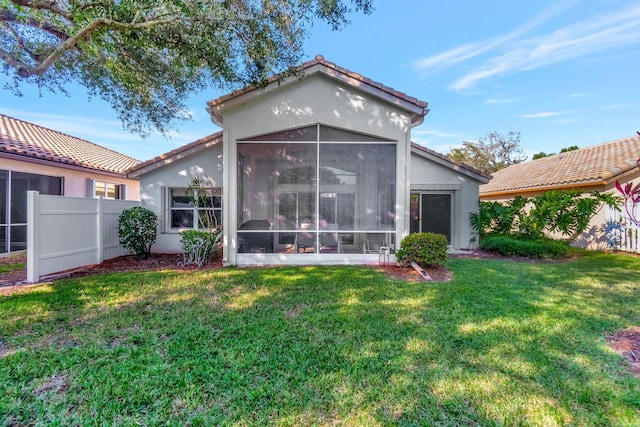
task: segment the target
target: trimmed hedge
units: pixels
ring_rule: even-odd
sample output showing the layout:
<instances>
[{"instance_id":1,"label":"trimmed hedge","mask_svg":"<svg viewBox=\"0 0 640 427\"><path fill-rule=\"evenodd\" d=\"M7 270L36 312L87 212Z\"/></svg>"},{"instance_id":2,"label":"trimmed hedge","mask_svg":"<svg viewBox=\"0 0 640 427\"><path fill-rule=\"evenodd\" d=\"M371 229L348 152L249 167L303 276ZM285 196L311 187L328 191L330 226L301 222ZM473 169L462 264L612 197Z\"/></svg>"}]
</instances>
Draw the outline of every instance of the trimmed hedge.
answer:
<instances>
[{"instance_id":1,"label":"trimmed hedge","mask_svg":"<svg viewBox=\"0 0 640 427\"><path fill-rule=\"evenodd\" d=\"M480 248L486 250L500 253L507 256L514 255L532 258L559 257L567 255L570 251L570 245L566 242L546 238L530 239L525 239L510 235L494 234L490 234L484 236L480 243Z\"/></svg>"},{"instance_id":2,"label":"trimmed hedge","mask_svg":"<svg viewBox=\"0 0 640 427\"><path fill-rule=\"evenodd\" d=\"M412 233L405 237L400 244L400 248L396 251L395 256L398 263L403 266L408 266L413 262L424 268L430 266L442 266L446 262L448 255L448 242L445 235L434 233Z\"/></svg>"},{"instance_id":3,"label":"trimmed hedge","mask_svg":"<svg viewBox=\"0 0 640 427\"><path fill-rule=\"evenodd\" d=\"M119 243L125 248L134 252L137 259L146 259L150 254L150 248L156 239L158 218L154 212L146 208L138 206L123 210L118 219L118 227Z\"/></svg>"}]
</instances>

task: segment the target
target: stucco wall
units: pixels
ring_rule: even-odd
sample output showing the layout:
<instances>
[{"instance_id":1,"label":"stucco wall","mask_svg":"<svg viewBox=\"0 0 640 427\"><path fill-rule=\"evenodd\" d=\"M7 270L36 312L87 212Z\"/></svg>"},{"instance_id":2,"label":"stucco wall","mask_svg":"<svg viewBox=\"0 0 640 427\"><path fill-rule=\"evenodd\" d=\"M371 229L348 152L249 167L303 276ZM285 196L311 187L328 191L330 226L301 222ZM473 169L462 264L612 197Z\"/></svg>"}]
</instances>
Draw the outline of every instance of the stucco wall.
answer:
<instances>
[{"instance_id":1,"label":"stucco wall","mask_svg":"<svg viewBox=\"0 0 640 427\"><path fill-rule=\"evenodd\" d=\"M478 211L479 199L479 183L475 180L427 158L420 154L412 153L411 158L411 169L410 180L412 192L452 194L452 208L453 212L452 227L452 246L456 249L465 249L477 247L477 238L469 222L469 213Z\"/></svg>"},{"instance_id":2,"label":"stucco wall","mask_svg":"<svg viewBox=\"0 0 640 427\"><path fill-rule=\"evenodd\" d=\"M63 195L71 197L87 197L89 188L88 183L88 178L115 184L122 184L126 185L126 200L139 200L140 196L140 185L138 180L115 176L107 174L102 174L96 171L58 167L21 161L5 158L0 158L0 169L10 170L12 171L37 174L63 178Z\"/></svg>"},{"instance_id":3,"label":"stucco wall","mask_svg":"<svg viewBox=\"0 0 640 427\"><path fill-rule=\"evenodd\" d=\"M590 222L586 231L580 235L572 244L572 246L584 249L595 250L606 250L610 249L607 241L606 230L606 222L609 217L609 208L603 205L601 206ZM611 180L607 184L585 188L578 188L586 193L596 191L603 193L609 193L615 196L621 196L615 187L615 180ZM618 178L623 185L630 181L639 182L640 176L640 170L635 170ZM516 195L502 196L483 196L482 201L492 201L505 202L512 199ZM524 197L532 197L541 193L540 191L521 195ZM562 238L565 236L555 235L551 237ZM624 206L620 206L624 211Z\"/></svg>"},{"instance_id":4,"label":"stucco wall","mask_svg":"<svg viewBox=\"0 0 640 427\"><path fill-rule=\"evenodd\" d=\"M360 91L355 88L321 74L316 74L286 85L257 97L248 99L246 103L224 111L223 118L224 144L227 149L225 153L225 170L224 177L227 185L226 192L223 196L223 215L225 219L225 263L236 264L236 238L235 231L237 227L237 187L236 164L237 152L235 142L241 139L259 135L318 123L330 126L373 135L397 141L396 178L398 184L396 198L396 231L400 237L408 233L409 224L405 207L408 201L408 163L411 121L410 113L378 98Z\"/></svg>"},{"instance_id":5,"label":"stucco wall","mask_svg":"<svg viewBox=\"0 0 640 427\"><path fill-rule=\"evenodd\" d=\"M167 206L163 206L164 196L163 189L170 187L187 187L193 178L197 176L206 176L212 179L216 187L223 187L222 166L222 145L218 144L186 157L166 163L161 167L145 174L140 178L141 196L141 205L155 212L159 217L158 233L156 242L152 247L152 252L163 253L180 253L180 234L176 231L168 231L166 214L163 210Z\"/></svg>"}]
</instances>

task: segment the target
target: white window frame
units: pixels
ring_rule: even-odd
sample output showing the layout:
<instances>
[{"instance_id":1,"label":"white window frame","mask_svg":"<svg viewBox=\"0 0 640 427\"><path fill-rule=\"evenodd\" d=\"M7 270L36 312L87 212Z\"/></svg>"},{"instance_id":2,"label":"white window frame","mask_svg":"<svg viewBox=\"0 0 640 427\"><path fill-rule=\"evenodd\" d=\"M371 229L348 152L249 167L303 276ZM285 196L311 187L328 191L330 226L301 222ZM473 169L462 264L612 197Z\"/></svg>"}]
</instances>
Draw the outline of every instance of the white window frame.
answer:
<instances>
[{"instance_id":1,"label":"white window frame","mask_svg":"<svg viewBox=\"0 0 640 427\"><path fill-rule=\"evenodd\" d=\"M185 192L188 187L165 187L165 216L166 232L170 232L177 233L184 230L194 229L199 230L198 211L203 210L213 211L217 218L220 218L219 226L222 226L222 188L218 187L209 187L205 190L211 190L213 194L211 197L218 197L220 200L220 207L204 208L199 208L195 206L183 207L172 207L173 197L173 191L178 191ZM192 215L193 227L173 227L172 224L173 211L191 211Z\"/></svg>"},{"instance_id":2,"label":"white window frame","mask_svg":"<svg viewBox=\"0 0 640 427\"><path fill-rule=\"evenodd\" d=\"M94 179L90 179L90 183L91 181L90 197L96 198L100 198L112 200L126 200L126 185L113 182ZM115 192L117 197L108 197L108 190L109 186L113 186ZM97 194L98 184L104 185L104 190L103 194Z\"/></svg>"}]
</instances>

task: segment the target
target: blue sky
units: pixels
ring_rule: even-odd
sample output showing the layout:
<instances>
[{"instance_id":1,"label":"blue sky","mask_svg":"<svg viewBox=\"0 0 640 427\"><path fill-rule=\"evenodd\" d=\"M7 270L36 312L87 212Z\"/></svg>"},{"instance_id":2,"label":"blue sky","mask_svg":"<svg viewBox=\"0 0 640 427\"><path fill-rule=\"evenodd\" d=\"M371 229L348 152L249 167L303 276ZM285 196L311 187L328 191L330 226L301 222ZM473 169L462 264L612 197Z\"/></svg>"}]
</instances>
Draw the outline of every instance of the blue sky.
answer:
<instances>
[{"instance_id":1,"label":"blue sky","mask_svg":"<svg viewBox=\"0 0 640 427\"><path fill-rule=\"evenodd\" d=\"M446 2L418 0L374 0L375 11L371 16L351 15L352 24L335 33L322 23L315 23L305 46L305 61L320 53L328 60L430 103L430 111L422 125L413 130L413 141L443 153L467 140L475 140L491 131L520 131L522 147L528 156L540 152L558 152L561 148L574 145L584 147L634 135L640 128L640 4L635 0L541 0L532 2L457 0ZM192 96L189 104L194 121L183 124L169 140L153 135L145 140L124 131L110 106L98 99L89 100L82 88L71 88L71 97L46 93L40 98L36 91L25 88L25 97L17 98L7 91L0 92L0 112L89 140L144 161L218 130L210 121L204 109L206 102L225 93L213 91Z\"/></svg>"}]
</instances>

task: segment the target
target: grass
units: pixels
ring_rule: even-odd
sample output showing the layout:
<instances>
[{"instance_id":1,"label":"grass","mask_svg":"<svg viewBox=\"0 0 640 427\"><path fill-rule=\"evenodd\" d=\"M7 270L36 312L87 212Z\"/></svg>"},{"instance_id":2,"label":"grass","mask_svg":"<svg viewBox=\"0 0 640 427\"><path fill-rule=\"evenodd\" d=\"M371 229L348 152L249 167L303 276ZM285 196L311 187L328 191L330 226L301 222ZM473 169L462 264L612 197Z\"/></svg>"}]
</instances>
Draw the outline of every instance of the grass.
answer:
<instances>
[{"instance_id":1,"label":"grass","mask_svg":"<svg viewBox=\"0 0 640 427\"><path fill-rule=\"evenodd\" d=\"M29 293L0 298L0 415L5 425L166 425L327 425L408 425L469 426L640 425L640 380L632 375L624 359L607 348L605 334L640 323L640 257L588 253L574 260L555 263L506 262L502 260L451 259L448 263L455 280L445 283L406 283L389 279L371 269L356 267L322 267L251 269L223 269L218 271L122 273L87 277L38 287Z\"/></svg>"},{"instance_id":2,"label":"grass","mask_svg":"<svg viewBox=\"0 0 640 427\"><path fill-rule=\"evenodd\" d=\"M19 263L17 264L12 264L0 265L0 273L8 273L12 271L24 269L26 265L25 263Z\"/></svg>"}]
</instances>

